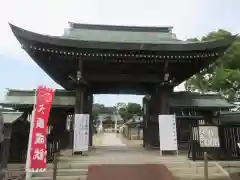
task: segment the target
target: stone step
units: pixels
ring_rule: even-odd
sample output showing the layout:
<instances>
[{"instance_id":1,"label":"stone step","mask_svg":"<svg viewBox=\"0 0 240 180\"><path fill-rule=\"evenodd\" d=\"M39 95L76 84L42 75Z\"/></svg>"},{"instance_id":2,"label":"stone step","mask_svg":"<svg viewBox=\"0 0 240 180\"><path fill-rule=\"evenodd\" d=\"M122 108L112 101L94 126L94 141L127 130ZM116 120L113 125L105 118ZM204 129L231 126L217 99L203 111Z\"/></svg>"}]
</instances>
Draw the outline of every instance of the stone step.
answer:
<instances>
[{"instance_id":1,"label":"stone step","mask_svg":"<svg viewBox=\"0 0 240 180\"><path fill-rule=\"evenodd\" d=\"M88 158L80 158L74 157L76 158L72 157L59 157L58 160L61 161L96 161L101 160L104 158L102 157L96 157L92 158L94 157Z\"/></svg>"},{"instance_id":2,"label":"stone step","mask_svg":"<svg viewBox=\"0 0 240 180\"><path fill-rule=\"evenodd\" d=\"M231 173L239 173L240 175L240 167L223 167L226 172Z\"/></svg>"},{"instance_id":3,"label":"stone step","mask_svg":"<svg viewBox=\"0 0 240 180\"><path fill-rule=\"evenodd\" d=\"M191 167L191 165L185 162L157 162L136 162L138 161L132 162L128 162L124 161L120 162L106 162L102 161L101 163L99 162L84 162L77 161L73 162L59 162L57 166L59 170L60 169L75 169L88 168L89 165L93 165L108 164L164 164L169 168L187 168ZM53 164L48 164L48 169L52 169L53 168Z\"/></svg>"},{"instance_id":4,"label":"stone step","mask_svg":"<svg viewBox=\"0 0 240 180\"><path fill-rule=\"evenodd\" d=\"M175 175L178 179L179 180L204 180L204 174L182 174L180 173ZM220 173L212 173L210 174L209 175L209 180L224 180L228 178L228 177Z\"/></svg>"},{"instance_id":5,"label":"stone step","mask_svg":"<svg viewBox=\"0 0 240 180\"><path fill-rule=\"evenodd\" d=\"M202 178L196 177L187 177L189 178L183 177L177 177L176 180L205 180L205 178L201 177ZM221 178L217 177L209 177L208 180L240 180L238 179L231 179L228 177L219 177Z\"/></svg>"},{"instance_id":6,"label":"stone step","mask_svg":"<svg viewBox=\"0 0 240 180\"><path fill-rule=\"evenodd\" d=\"M170 171L175 174L181 173L182 174L203 174L204 172L204 168L184 168L180 167L182 168L178 167L180 168L169 168ZM213 167L208 169L209 174L215 173L219 173L220 172L218 168L217 167Z\"/></svg>"},{"instance_id":7,"label":"stone step","mask_svg":"<svg viewBox=\"0 0 240 180\"><path fill-rule=\"evenodd\" d=\"M184 177L177 177L176 180L205 180L205 178L203 177L186 177L188 178ZM208 180L240 180L238 179L231 179L228 177L209 177Z\"/></svg>"},{"instance_id":8,"label":"stone step","mask_svg":"<svg viewBox=\"0 0 240 180\"><path fill-rule=\"evenodd\" d=\"M204 176L202 175L195 174L197 175L189 174L183 174L185 175L180 174L179 175L175 175L175 176L177 179L178 180L204 180ZM87 179L87 175L81 175L75 176L77 175L65 176L59 176L58 174L57 179L58 180L85 180ZM229 178L225 176L217 174L213 174L209 176L209 180L229 180ZM52 180L52 176L47 176L49 177L33 177L32 180Z\"/></svg>"},{"instance_id":9,"label":"stone step","mask_svg":"<svg viewBox=\"0 0 240 180\"><path fill-rule=\"evenodd\" d=\"M202 162L192 162L190 163L196 167L204 167L204 162L200 161ZM208 167L216 166L216 162L208 162Z\"/></svg>"},{"instance_id":10,"label":"stone step","mask_svg":"<svg viewBox=\"0 0 240 180\"><path fill-rule=\"evenodd\" d=\"M19 164L9 163L7 166L8 169L25 169L26 165L24 164Z\"/></svg>"},{"instance_id":11,"label":"stone step","mask_svg":"<svg viewBox=\"0 0 240 180\"><path fill-rule=\"evenodd\" d=\"M57 175L60 176L76 176L87 175L88 171L88 169L58 169L57 171Z\"/></svg>"},{"instance_id":12,"label":"stone step","mask_svg":"<svg viewBox=\"0 0 240 180\"><path fill-rule=\"evenodd\" d=\"M57 176L57 178L55 179L60 180L86 180L87 179L87 175L83 175L79 176ZM33 177L32 180L52 180L52 177Z\"/></svg>"},{"instance_id":13,"label":"stone step","mask_svg":"<svg viewBox=\"0 0 240 180\"><path fill-rule=\"evenodd\" d=\"M78 169L85 168L87 169L89 165L99 164L97 163L73 163L67 162L69 163L58 163L57 166L58 169ZM48 169L52 169L53 167L53 165L48 165L48 167L47 165Z\"/></svg>"},{"instance_id":14,"label":"stone step","mask_svg":"<svg viewBox=\"0 0 240 180\"><path fill-rule=\"evenodd\" d=\"M197 173L196 170L197 169L189 168L169 168L170 171L175 175L177 175L181 173L182 174L187 173L185 174L189 173L192 173L193 174Z\"/></svg>"},{"instance_id":15,"label":"stone step","mask_svg":"<svg viewBox=\"0 0 240 180\"><path fill-rule=\"evenodd\" d=\"M174 161L169 161L147 160L140 160L122 159L103 159L99 161L83 161L79 160L71 161L62 161L58 162L58 166L60 164L168 164L170 166L182 166L186 167L187 166L185 165L190 166L189 163L182 161L178 161L172 162ZM52 165L49 165L49 167L52 167Z\"/></svg>"},{"instance_id":16,"label":"stone step","mask_svg":"<svg viewBox=\"0 0 240 180\"><path fill-rule=\"evenodd\" d=\"M217 162L222 166L236 166L240 167L240 161L220 161L222 162Z\"/></svg>"},{"instance_id":17,"label":"stone step","mask_svg":"<svg viewBox=\"0 0 240 180\"><path fill-rule=\"evenodd\" d=\"M161 163L166 165L165 166L168 168L190 168L191 166L191 165L185 162L168 162L164 163L165 162Z\"/></svg>"},{"instance_id":18,"label":"stone step","mask_svg":"<svg viewBox=\"0 0 240 180\"><path fill-rule=\"evenodd\" d=\"M103 157L102 154L91 156L61 156L57 158L60 160L71 160L69 161L76 160L100 160L105 158L129 158L133 159L144 158L146 159L146 155L141 153L137 154L138 153L134 153L134 158L131 153L126 153L126 156L123 157L122 154L123 153L117 153L106 155L105 152ZM187 158L183 157L170 156L162 157L159 156L154 154L153 155L149 155L148 153L148 158L151 157L153 158L153 160L157 159L161 161L187 161Z\"/></svg>"},{"instance_id":19,"label":"stone step","mask_svg":"<svg viewBox=\"0 0 240 180\"><path fill-rule=\"evenodd\" d=\"M100 161L104 159L124 159L139 160L143 160L141 161L147 160L147 159L151 161L168 162L179 162L188 161L185 159L170 159L168 158L164 159L157 157L150 157L146 158L145 156L137 156L133 157L127 156L123 157L119 156L116 155L116 156L97 157L91 158L80 158L64 157L58 158L59 161Z\"/></svg>"},{"instance_id":20,"label":"stone step","mask_svg":"<svg viewBox=\"0 0 240 180\"><path fill-rule=\"evenodd\" d=\"M67 168L63 169L57 169L57 175L60 176L75 176L86 175L88 171L88 168L80 169L82 168L78 169L74 169ZM51 177L53 174L53 170L51 169L49 169L45 172L41 172L33 173L33 176L36 177Z\"/></svg>"},{"instance_id":21,"label":"stone step","mask_svg":"<svg viewBox=\"0 0 240 180\"><path fill-rule=\"evenodd\" d=\"M52 177L53 173L53 171L51 168L49 171L49 169L45 172L36 172L32 173L32 177L45 177L43 178L48 177Z\"/></svg>"},{"instance_id":22,"label":"stone step","mask_svg":"<svg viewBox=\"0 0 240 180\"><path fill-rule=\"evenodd\" d=\"M57 165L58 169L87 169L89 165L100 165L100 163L88 163L84 162L82 163L78 163L76 162L72 163L68 162L70 163L60 163ZM165 165L169 168L190 168L190 165L185 163L169 163L171 164L167 164ZM53 165L48 165L48 168L51 169L52 169ZM161 164L159 163L145 163L148 164ZM211 169L217 168L215 167L208 167ZM104 162L101 164L109 164ZM203 169L203 167L199 167L199 169ZM116 164L120 164L122 163L113 163ZM134 162L136 163L133 163L134 164L138 164L138 163ZM123 162L122 164L123 164L127 164ZM132 163L126 163L128 164L132 164ZM140 164L142 163L139 163L139 165Z\"/></svg>"},{"instance_id":23,"label":"stone step","mask_svg":"<svg viewBox=\"0 0 240 180\"><path fill-rule=\"evenodd\" d=\"M211 166L209 167L208 168L208 172L211 173L221 173L220 169L216 166ZM198 172L204 172L204 167L197 167L196 170Z\"/></svg>"}]
</instances>

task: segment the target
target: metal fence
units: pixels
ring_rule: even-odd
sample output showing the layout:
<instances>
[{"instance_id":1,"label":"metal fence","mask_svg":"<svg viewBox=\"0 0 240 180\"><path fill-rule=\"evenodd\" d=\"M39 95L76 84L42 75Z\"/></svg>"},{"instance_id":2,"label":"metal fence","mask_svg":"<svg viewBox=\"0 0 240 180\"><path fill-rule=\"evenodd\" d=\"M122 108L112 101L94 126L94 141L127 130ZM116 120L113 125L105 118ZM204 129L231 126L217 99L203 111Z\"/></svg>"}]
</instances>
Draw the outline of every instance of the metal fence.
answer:
<instances>
[{"instance_id":1,"label":"metal fence","mask_svg":"<svg viewBox=\"0 0 240 180\"><path fill-rule=\"evenodd\" d=\"M26 145L24 146L17 146L13 148L13 147L10 148L10 153L8 162L11 163L25 163L26 161L27 149L27 144L25 143ZM48 162L51 162L53 160L54 152L59 150L59 140L55 140L53 139L47 138L47 158ZM10 144L12 145L12 143ZM17 148L17 152L16 150Z\"/></svg>"},{"instance_id":2,"label":"metal fence","mask_svg":"<svg viewBox=\"0 0 240 180\"><path fill-rule=\"evenodd\" d=\"M188 158L192 159L193 160L203 160L204 156L204 152L206 151L208 152L209 160L240 160L240 148L238 147L238 143L240 143L240 125L218 125L218 130L220 145L219 147L208 148L204 148L200 147L199 126L194 126L190 127L190 138L189 145Z\"/></svg>"},{"instance_id":3,"label":"metal fence","mask_svg":"<svg viewBox=\"0 0 240 180\"><path fill-rule=\"evenodd\" d=\"M18 163L19 167L16 166L15 168L8 168L5 173L5 180L25 180L25 166L26 158L19 158L17 159L22 161L18 161ZM47 143L47 160L48 162L52 162L54 159L54 154L60 152L59 140L48 140ZM1 154L2 152L2 147L0 152ZM22 156L20 157L26 157L26 155ZM2 144L1 142L0 147Z\"/></svg>"},{"instance_id":4,"label":"metal fence","mask_svg":"<svg viewBox=\"0 0 240 180\"><path fill-rule=\"evenodd\" d=\"M18 169L14 170L7 170L6 174L5 175L5 179L3 180L25 180L25 169Z\"/></svg>"}]
</instances>

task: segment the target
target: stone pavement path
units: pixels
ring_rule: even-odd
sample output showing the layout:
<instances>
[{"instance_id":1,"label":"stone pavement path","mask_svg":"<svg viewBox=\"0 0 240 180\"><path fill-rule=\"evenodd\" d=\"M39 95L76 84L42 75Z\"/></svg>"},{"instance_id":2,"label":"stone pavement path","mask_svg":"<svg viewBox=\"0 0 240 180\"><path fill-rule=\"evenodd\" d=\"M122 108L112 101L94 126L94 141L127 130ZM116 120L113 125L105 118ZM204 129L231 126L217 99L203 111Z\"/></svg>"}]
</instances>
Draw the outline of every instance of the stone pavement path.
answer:
<instances>
[{"instance_id":1,"label":"stone pavement path","mask_svg":"<svg viewBox=\"0 0 240 180\"><path fill-rule=\"evenodd\" d=\"M102 137L101 147L102 146L119 146L123 147L121 146L125 146L127 145L123 143L121 139L116 135L118 134L112 133L104 133Z\"/></svg>"}]
</instances>

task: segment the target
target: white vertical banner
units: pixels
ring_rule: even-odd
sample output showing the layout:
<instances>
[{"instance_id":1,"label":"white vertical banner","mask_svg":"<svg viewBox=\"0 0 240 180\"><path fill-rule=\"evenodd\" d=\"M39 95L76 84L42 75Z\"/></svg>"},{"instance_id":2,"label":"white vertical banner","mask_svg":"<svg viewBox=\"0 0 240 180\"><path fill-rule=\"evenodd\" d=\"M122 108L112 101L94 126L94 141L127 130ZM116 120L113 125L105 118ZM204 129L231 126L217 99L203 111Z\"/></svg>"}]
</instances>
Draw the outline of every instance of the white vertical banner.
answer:
<instances>
[{"instance_id":1,"label":"white vertical banner","mask_svg":"<svg viewBox=\"0 0 240 180\"><path fill-rule=\"evenodd\" d=\"M160 151L178 151L177 137L176 122L176 116L174 115L160 115L158 116L159 122L159 133L160 147Z\"/></svg>"},{"instance_id":2,"label":"white vertical banner","mask_svg":"<svg viewBox=\"0 0 240 180\"><path fill-rule=\"evenodd\" d=\"M76 152L80 152L88 151L89 139L89 114L75 114L74 129L74 144L73 151Z\"/></svg>"}]
</instances>

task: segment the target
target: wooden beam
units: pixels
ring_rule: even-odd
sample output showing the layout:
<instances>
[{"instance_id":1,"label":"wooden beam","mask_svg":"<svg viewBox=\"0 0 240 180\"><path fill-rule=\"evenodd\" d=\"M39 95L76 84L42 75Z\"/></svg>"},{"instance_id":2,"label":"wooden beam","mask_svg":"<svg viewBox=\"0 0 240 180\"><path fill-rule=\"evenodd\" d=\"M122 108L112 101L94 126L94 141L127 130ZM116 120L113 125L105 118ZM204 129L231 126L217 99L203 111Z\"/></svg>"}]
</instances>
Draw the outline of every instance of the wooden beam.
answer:
<instances>
[{"instance_id":1,"label":"wooden beam","mask_svg":"<svg viewBox=\"0 0 240 180\"><path fill-rule=\"evenodd\" d=\"M83 76L86 81L93 82L125 82L142 83L156 83L163 82L163 75L161 74L156 75L142 74L84 74Z\"/></svg>"},{"instance_id":2,"label":"wooden beam","mask_svg":"<svg viewBox=\"0 0 240 180\"><path fill-rule=\"evenodd\" d=\"M168 61L165 60L164 65L164 70L163 70L165 74L167 72L168 68Z\"/></svg>"}]
</instances>

